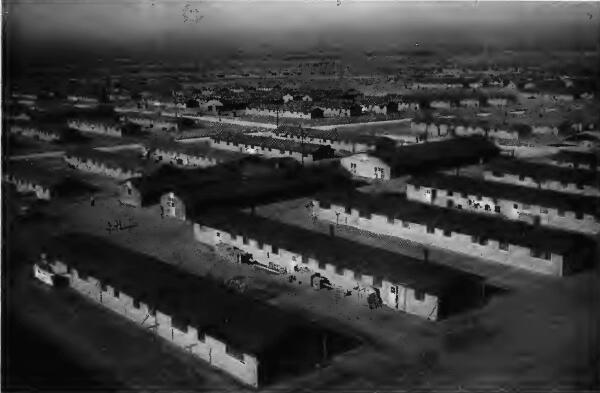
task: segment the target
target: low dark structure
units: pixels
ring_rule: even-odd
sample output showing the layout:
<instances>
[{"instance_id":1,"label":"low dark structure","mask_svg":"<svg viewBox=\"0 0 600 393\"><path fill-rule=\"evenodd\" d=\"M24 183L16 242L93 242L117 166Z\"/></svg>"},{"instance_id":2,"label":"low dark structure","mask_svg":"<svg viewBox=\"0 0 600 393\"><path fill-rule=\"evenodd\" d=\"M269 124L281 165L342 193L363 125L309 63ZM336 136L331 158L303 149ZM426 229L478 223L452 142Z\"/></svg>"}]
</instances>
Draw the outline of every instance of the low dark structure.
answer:
<instances>
[{"instance_id":1,"label":"low dark structure","mask_svg":"<svg viewBox=\"0 0 600 393\"><path fill-rule=\"evenodd\" d=\"M595 260L595 246L593 240L583 235L545 227L537 226L518 221L511 221L487 215L474 214L454 209L448 209L408 200L403 195L381 194L367 194L359 192L323 194L317 197L318 213L319 218L336 223L355 227L375 233L394 236L480 258L545 274L561 276L589 267Z\"/></svg>"},{"instance_id":2,"label":"low dark structure","mask_svg":"<svg viewBox=\"0 0 600 393\"><path fill-rule=\"evenodd\" d=\"M330 356L355 344L354 340L337 335L297 316L230 290L212 280L189 274L169 264L149 256L137 253L99 238L83 234L73 233L54 238L42 255L42 262L52 267L53 273L68 277L72 288L127 318L218 368L244 383L255 387L267 384L287 375L300 373L326 361Z\"/></svg>"},{"instance_id":3,"label":"low dark structure","mask_svg":"<svg viewBox=\"0 0 600 393\"><path fill-rule=\"evenodd\" d=\"M189 218L196 223L194 229L196 240L219 247L223 245L239 249L255 263L261 265L264 269L292 274L305 269L310 270L311 280L302 280L315 283L315 275L320 277L319 282L327 281L328 285L337 287L344 291L355 291L373 294L389 307L426 318L436 320L473 306L482 304L483 280L478 276L458 271L442 265L434 265L405 256L342 238L316 232L262 217L232 211L215 214L195 214Z\"/></svg>"},{"instance_id":4,"label":"low dark structure","mask_svg":"<svg viewBox=\"0 0 600 393\"><path fill-rule=\"evenodd\" d=\"M456 168L468 165L479 164L499 155L499 149L491 142L484 137L475 136L471 137L459 137L442 141L411 145L394 148L382 147L371 154L386 163L391 168L391 177L397 177L402 175L427 172L445 168Z\"/></svg>"}]
</instances>

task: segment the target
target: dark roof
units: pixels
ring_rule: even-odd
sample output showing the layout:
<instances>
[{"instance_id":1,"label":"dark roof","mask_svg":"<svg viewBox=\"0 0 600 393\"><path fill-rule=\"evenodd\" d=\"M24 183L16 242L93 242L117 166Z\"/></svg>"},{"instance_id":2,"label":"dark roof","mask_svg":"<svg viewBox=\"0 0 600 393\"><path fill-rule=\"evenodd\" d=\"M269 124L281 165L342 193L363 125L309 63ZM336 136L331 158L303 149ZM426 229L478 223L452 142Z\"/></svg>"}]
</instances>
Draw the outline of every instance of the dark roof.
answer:
<instances>
[{"instance_id":1,"label":"dark roof","mask_svg":"<svg viewBox=\"0 0 600 393\"><path fill-rule=\"evenodd\" d=\"M507 173L532 177L537 181L551 180L569 183L583 184L592 185L598 188L598 184L595 173L591 171L563 168L551 165L508 159L498 159L491 162L487 165L487 169L494 172Z\"/></svg>"},{"instance_id":2,"label":"dark roof","mask_svg":"<svg viewBox=\"0 0 600 393\"><path fill-rule=\"evenodd\" d=\"M475 136L473 137L460 137L442 141L411 145L394 148L390 148L378 149L372 154L390 165L392 172L394 176L413 172L430 171L438 168L458 166L479 163L479 159L485 159L499 155L499 150L493 143L482 137Z\"/></svg>"},{"instance_id":3,"label":"dark roof","mask_svg":"<svg viewBox=\"0 0 600 393\"><path fill-rule=\"evenodd\" d=\"M535 226L519 221L512 221L481 214L476 214L410 201L403 196L395 194L368 194L357 192L350 193L336 193L322 194L316 199L342 206L356 208L361 212L378 214L409 222L436 227L441 229L489 239L501 240L513 244L533 248L552 251L561 254L577 250L583 246L590 246L590 241L585 236L544 227Z\"/></svg>"},{"instance_id":4,"label":"dark roof","mask_svg":"<svg viewBox=\"0 0 600 393\"><path fill-rule=\"evenodd\" d=\"M254 136L236 133L219 133L221 134L211 136L211 139L218 141L228 141L236 143L255 146L259 146L263 148L267 148L311 154L324 148L323 145L307 143L301 143L289 140L260 136Z\"/></svg>"},{"instance_id":5,"label":"dark roof","mask_svg":"<svg viewBox=\"0 0 600 393\"><path fill-rule=\"evenodd\" d=\"M144 164L138 153L122 153L124 152L117 153L88 148L76 148L65 152L65 157L82 159L87 160L91 160L95 162L104 163L106 166L118 169L130 170L134 171L141 170Z\"/></svg>"},{"instance_id":6,"label":"dark roof","mask_svg":"<svg viewBox=\"0 0 600 393\"><path fill-rule=\"evenodd\" d=\"M322 264L329 263L339 268L347 268L359 273L372 276L376 279L386 279L437 295L452 295L444 291L454 288L458 285L465 285L481 280L478 276L457 271L448 267L428 264L412 258L342 238L330 236L262 217L236 212L220 214L208 214L195 216L193 221L207 226L243 236L306 256L313 257Z\"/></svg>"},{"instance_id":7,"label":"dark roof","mask_svg":"<svg viewBox=\"0 0 600 393\"><path fill-rule=\"evenodd\" d=\"M200 157L213 158L220 162L240 159L246 156L245 154L216 149L212 149L207 143L187 143L167 141L161 141L155 140L146 144L149 150L153 150L160 149L169 152L174 152L196 157Z\"/></svg>"},{"instance_id":8,"label":"dark roof","mask_svg":"<svg viewBox=\"0 0 600 393\"><path fill-rule=\"evenodd\" d=\"M491 182L469 177L457 176L439 173L432 173L427 175L416 177L406 183L410 184L446 190L473 195L479 195L519 202L527 204L556 208L565 211L577 211L600 216L600 198L573 194L569 194L548 190L538 189L498 182Z\"/></svg>"},{"instance_id":9,"label":"dark roof","mask_svg":"<svg viewBox=\"0 0 600 393\"><path fill-rule=\"evenodd\" d=\"M8 173L18 179L27 181L47 187L54 187L63 180L63 177L57 175L56 171L52 171L42 166L33 164L33 163L26 161L13 161L8 163L6 168Z\"/></svg>"},{"instance_id":10,"label":"dark roof","mask_svg":"<svg viewBox=\"0 0 600 393\"><path fill-rule=\"evenodd\" d=\"M185 202L186 216L193 216L197 214L216 207L230 207L237 208L262 205L279 201L294 199L325 190L350 189L357 186L357 182L353 181L349 175L335 164L303 167L301 166L283 169L255 176L245 176L241 174L232 173L228 178L223 178L219 181L208 182L200 187L182 187L172 190Z\"/></svg>"},{"instance_id":11,"label":"dark roof","mask_svg":"<svg viewBox=\"0 0 600 393\"><path fill-rule=\"evenodd\" d=\"M187 273L170 264L147 255L141 254L94 236L78 233L71 233L54 238L47 250L48 255L59 257L65 264L96 278L105 283L175 318L186 322L201 331L221 339L236 349L258 355L283 336L291 332L295 328L307 324L303 320L282 310L228 290L212 280Z\"/></svg>"},{"instance_id":12,"label":"dark roof","mask_svg":"<svg viewBox=\"0 0 600 393\"><path fill-rule=\"evenodd\" d=\"M591 169L598 165L598 155L594 153L589 152L573 151L563 150L558 153L552 156L551 158L559 162L571 163L584 164L590 165Z\"/></svg>"},{"instance_id":13,"label":"dark roof","mask_svg":"<svg viewBox=\"0 0 600 393\"><path fill-rule=\"evenodd\" d=\"M166 165L147 175L139 178L130 179L131 183L140 193L142 206L151 205L158 203L162 195L168 192L173 192L186 194L191 193L184 190L204 190L210 185L217 184L224 195L236 189L231 186L236 184L243 178L249 178L257 176L270 177L276 170L277 166L295 166L299 165L294 159L291 163L288 159L268 159L252 156L247 156L242 159L223 163L212 167L193 169L181 169Z\"/></svg>"},{"instance_id":14,"label":"dark roof","mask_svg":"<svg viewBox=\"0 0 600 393\"><path fill-rule=\"evenodd\" d=\"M388 140L388 138L354 133L350 132L338 132L337 129L329 130L324 130L287 125L282 125L272 132L278 135L285 136L300 137L302 136L310 138L323 139L334 142L339 141L351 143L362 143L374 146L381 142Z\"/></svg>"}]
</instances>

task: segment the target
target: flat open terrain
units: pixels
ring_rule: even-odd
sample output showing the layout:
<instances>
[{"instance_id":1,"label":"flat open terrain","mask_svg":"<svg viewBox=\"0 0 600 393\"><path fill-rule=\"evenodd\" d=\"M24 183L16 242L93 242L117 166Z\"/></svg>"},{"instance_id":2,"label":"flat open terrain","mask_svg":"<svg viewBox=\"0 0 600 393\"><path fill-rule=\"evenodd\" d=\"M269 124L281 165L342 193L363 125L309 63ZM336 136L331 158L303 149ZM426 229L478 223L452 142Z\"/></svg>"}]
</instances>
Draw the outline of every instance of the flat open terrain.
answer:
<instances>
[{"instance_id":1,"label":"flat open terrain","mask_svg":"<svg viewBox=\"0 0 600 393\"><path fill-rule=\"evenodd\" d=\"M360 338L364 345L336 358L326 367L268 387L265 391L308 391L395 390L418 389L422 391L456 390L460 387L468 391L495 391L499 389L549 391L554 388L565 390L590 387L595 376L592 361L598 347L598 317L600 280L594 271L562 279L546 278L436 250L430 252L430 260L481 274L508 291L493 296L485 307L436 323L383 308L371 310L358 300L358 294L347 297L333 291L315 291L301 277L291 284L285 276L277 276L255 270L248 266L231 264L217 257L210 248L193 240L191 224L172 219L161 219L158 208L143 209L120 206L115 197L117 186L115 180L87 174L83 179L100 188L93 208L87 197L54 201L44 208L45 218L10 218L8 243L13 262L11 295L18 305L12 309L28 326L44 332L71 357L90 368L100 370L124 385L140 391L243 391L242 387L227 377L143 331L133 324L70 293L53 291L27 278L20 266L35 256L38 246L52 234L73 231L92 233L139 251L153 255L195 274L209 275L220 281L242 275L250 288L248 294L296 311L336 329ZM326 224L313 222L306 207L307 198L256 208L257 214L268 216L318 231L328 231ZM422 248L412 243L387 238L369 237L362 233L337 227L336 234L416 257L422 256ZM117 219L137 225L129 230L108 233L106 224ZM41 164L60 167L60 160L40 160Z\"/></svg>"}]
</instances>

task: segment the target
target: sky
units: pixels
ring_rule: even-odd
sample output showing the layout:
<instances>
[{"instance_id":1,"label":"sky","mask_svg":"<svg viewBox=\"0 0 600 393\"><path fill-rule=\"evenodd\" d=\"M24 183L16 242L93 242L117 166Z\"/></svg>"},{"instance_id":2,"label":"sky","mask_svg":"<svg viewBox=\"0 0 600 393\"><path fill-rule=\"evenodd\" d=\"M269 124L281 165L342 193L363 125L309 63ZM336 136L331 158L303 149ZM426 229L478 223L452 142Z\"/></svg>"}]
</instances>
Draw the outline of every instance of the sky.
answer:
<instances>
[{"instance_id":1,"label":"sky","mask_svg":"<svg viewBox=\"0 0 600 393\"><path fill-rule=\"evenodd\" d=\"M150 51L167 54L176 52L201 55L222 48L250 52L263 48L297 51L312 49L318 46L351 48L410 47L418 43L422 45L469 42L492 45L592 45L600 39L600 3L516 2L494 2L480 1L458 2L359 1L341 0L339 7L335 0L277 1L225 1L133 0L11 0L5 7L9 48L15 56L53 51L60 53L70 50L87 51L97 53L104 51Z\"/></svg>"}]
</instances>

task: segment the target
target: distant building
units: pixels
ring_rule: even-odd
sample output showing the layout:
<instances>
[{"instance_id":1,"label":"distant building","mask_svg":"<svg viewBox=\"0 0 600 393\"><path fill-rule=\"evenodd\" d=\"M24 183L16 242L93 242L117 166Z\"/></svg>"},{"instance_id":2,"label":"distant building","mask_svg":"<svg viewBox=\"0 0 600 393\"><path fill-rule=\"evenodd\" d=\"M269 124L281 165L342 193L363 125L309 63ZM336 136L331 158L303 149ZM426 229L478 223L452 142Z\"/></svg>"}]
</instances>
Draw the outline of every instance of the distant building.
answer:
<instances>
[{"instance_id":1,"label":"distant building","mask_svg":"<svg viewBox=\"0 0 600 393\"><path fill-rule=\"evenodd\" d=\"M74 149L65 153L64 158L66 162L70 167L86 172L100 174L119 179L126 179L142 175L143 169L143 163L139 156L132 154L113 153L92 149Z\"/></svg>"},{"instance_id":2,"label":"distant building","mask_svg":"<svg viewBox=\"0 0 600 393\"><path fill-rule=\"evenodd\" d=\"M258 387L272 382L281 376L310 370L317 363L328 359L336 354L333 344L327 345L332 335L328 330L279 309L230 291L213 281L187 273L163 261L134 252L97 237L74 233L54 238L43 261L51 267L52 273L64 276L72 289L135 323L141 329L151 332L249 386ZM185 292L172 288L185 288ZM331 348L328 354L324 348Z\"/></svg>"},{"instance_id":3,"label":"distant building","mask_svg":"<svg viewBox=\"0 0 600 393\"><path fill-rule=\"evenodd\" d=\"M148 116L124 116L123 120L139 125L146 130L151 130L164 131L175 132L179 130L179 126L177 122L158 117Z\"/></svg>"},{"instance_id":4,"label":"distant building","mask_svg":"<svg viewBox=\"0 0 600 393\"><path fill-rule=\"evenodd\" d=\"M3 175L3 180L13 185L18 193L25 194L33 194L37 199L44 200L50 200L59 197L75 195L83 191L89 191L92 189L84 183L70 177L49 170L41 166L32 165L29 163L11 162Z\"/></svg>"},{"instance_id":5,"label":"distant building","mask_svg":"<svg viewBox=\"0 0 600 393\"><path fill-rule=\"evenodd\" d=\"M498 97L491 97L487 98L487 104L490 106L502 108L508 106L509 102L510 101L506 98Z\"/></svg>"},{"instance_id":6,"label":"distant building","mask_svg":"<svg viewBox=\"0 0 600 393\"><path fill-rule=\"evenodd\" d=\"M288 157L293 158L302 163L312 163L319 160L326 159L334 157L334 150L329 146L306 143L301 143L275 138L237 134L220 134L211 136L211 147L219 149L239 152L249 154L255 154L271 158L282 157Z\"/></svg>"},{"instance_id":7,"label":"distant building","mask_svg":"<svg viewBox=\"0 0 600 393\"><path fill-rule=\"evenodd\" d=\"M342 167L356 176L378 180L386 180L412 173L428 170L447 168L453 168L480 163L498 155L500 150L491 142L481 137L470 137L466 138L457 138L441 141L409 145L393 148L382 148L370 153L363 153L353 156L347 157L341 161Z\"/></svg>"},{"instance_id":8,"label":"distant building","mask_svg":"<svg viewBox=\"0 0 600 393\"><path fill-rule=\"evenodd\" d=\"M384 137L380 137L365 135L361 135L349 132L339 132L336 130L322 130L310 128L304 128L297 126L281 126L272 132L275 137L287 139L299 142L303 142L315 144L329 145L336 150L345 151L354 153L374 150L378 145L386 143L394 145L392 141Z\"/></svg>"},{"instance_id":9,"label":"distant building","mask_svg":"<svg viewBox=\"0 0 600 393\"><path fill-rule=\"evenodd\" d=\"M407 180L407 199L447 208L462 209L472 212L493 215L513 220L519 220L534 224L590 234L600 233L600 198L560 193L555 191L541 190L508 184L493 182L487 182L473 178L434 173Z\"/></svg>"},{"instance_id":10,"label":"distant building","mask_svg":"<svg viewBox=\"0 0 600 393\"><path fill-rule=\"evenodd\" d=\"M479 108L480 106L480 104L479 99L466 98L459 100L459 103L461 107L472 108Z\"/></svg>"},{"instance_id":11,"label":"distant building","mask_svg":"<svg viewBox=\"0 0 600 393\"><path fill-rule=\"evenodd\" d=\"M54 142L60 140L61 136L59 132L53 131L49 129L44 129L41 127L33 124L25 123L18 123L10 125L10 133L13 134L20 135L25 137L48 142Z\"/></svg>"},{"instance_id":12,"label":"distant building","mask_svg":"<svg viewBox=\"0 0 600 393\"><path fill-rule=\"evenodd\" d=\"M246 155L243 154L213 149L207 144L189 144L174 142L154 142L147 145L146 150L148 157L157 162L166 163L172 165L186 167L205 167L217 165L224 162L240 159Z\"/></svg>"},{"instance_id":13,"label":"distant building","mask_svg":"<svg viewBox=\"0 0 600 393\"><path fill-rule=\"evenodd\" d=\"M76 119L72 119L67 121L68 127L79 131L85 133L90 133L109 136L118 137L123 137L122 129L120 124L116 122L83 120Z\"/></svg>"},{"instance_id":14,"label":"distant building","mask_svg":"<svg viewBox=\"0 0 600 393\"><path fill-rule=\"evenodd\" d=\"M489 163L483 173L485 179L491 181L502 182L534 188L577 194L593 196L600 196L600 190L595 173L591 171L586 171L564 168L560 168L555 166L517 160L496 160Z\"/></svg>"},{"instance_id":15,"label":"distant building","mask_svg":"<svg viewBox=\"0 0 600 393\"><path fill-rule=\"evenodd\" d=\"M278 274L295 274L308 284L318 277L320 283L324 281L334 289L351 294L366 305L370 296L378 299L389 308L432 320L442 319L470 305L481 303L482 280L478 277L441 266L432 266L426 263L381 249L337 237L333 237L265 218L239 213L225 216L201 215L194 217L194 236L197 241L214 246L217 250L230 250L232 262L249 263L258 268Z\"/></svg>"},{"instance_id":16,"label":"distant building","mask_svg":"<svg viewBox=\"0 0 600 393\"><path fill-rule=\"evenodd\" d=\"M11 165L3 174L3 180L13 185L18 193L25 194L30 193L34 194L37 199L46 200L50 200L54 195L53 189L58 183L60 179L54 175L46 171L42 168L33 166L28 164L23 165Z\"/></svg>"},{"instance_id":17,"label":"distant building","mask_svg":"<svg viewBox=\"0 0 600 393\"><path fill-rule=\"evenodd\" d=\"M354 176L358 178L381 180L391 180L391 169L389 165L381 159L366 153L359 153L350 156L344 157L340 160L342 167Z\"/></svg>"},{"instance_id":18,"label":"distant building","mask_svg":"<svg viewBox=\"0 0 600 393\"><path fill-rule=\"evenodd\" d=\"M316 112L313 110L319 108L313 108L311 104L307 102L299 102L289 101L283 105L275 104L248 104L244 112L248 115L286 118L309 119L323 117L323 112L320 110Z\"/></svg>"},{"instance_id":19,"label":"distant building","mask_svg":"<svg viewBox=\"0 0 600 393\"><path fill-rule=\"evenodd\" d=\"M475 257L548 275L562 276L589 266L594 260L595 245L592 240L583 235L532 225L519 221L512 221L481 214L476 214L410 201L398 195L372 195L357 192L348 195L340 194L321 195L315 202L317 215L319 219L342 225L347 225L374 233L402 238L428 246L432 246Z\"/></svg>"},{"instance_id":20,"label":"distant building","mask_svg":"<svg viewBox=\"0 0 600 393\"><path fill-rule=\"evenodd\" d=\"M581 152L564 150L544 160L552 165L567 168L591 170L596 171L598 167L599 156L593 152Z\"/></svg>"}]
</instances>

